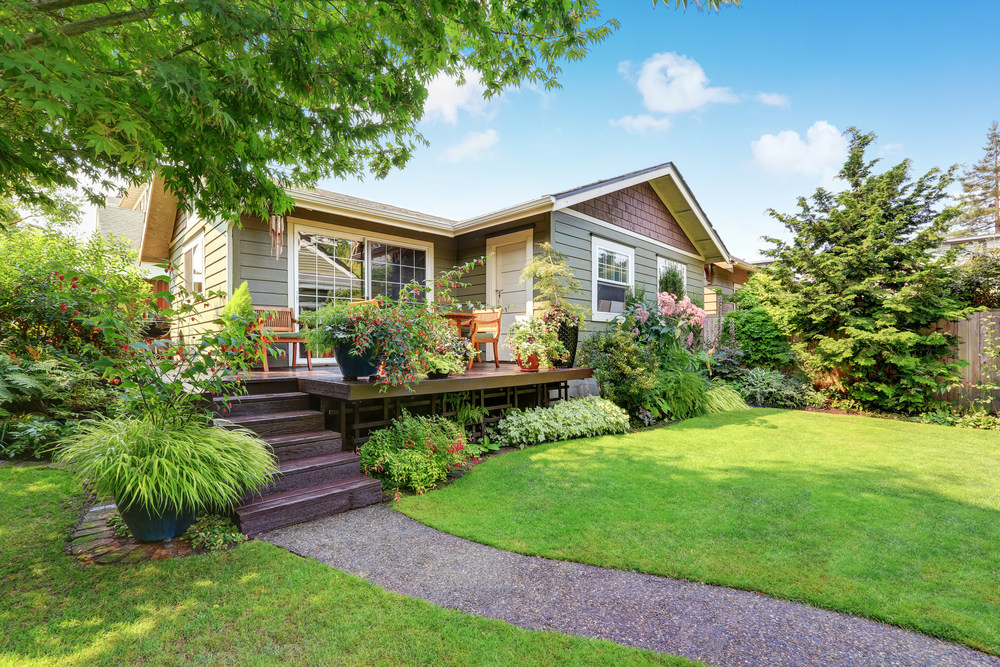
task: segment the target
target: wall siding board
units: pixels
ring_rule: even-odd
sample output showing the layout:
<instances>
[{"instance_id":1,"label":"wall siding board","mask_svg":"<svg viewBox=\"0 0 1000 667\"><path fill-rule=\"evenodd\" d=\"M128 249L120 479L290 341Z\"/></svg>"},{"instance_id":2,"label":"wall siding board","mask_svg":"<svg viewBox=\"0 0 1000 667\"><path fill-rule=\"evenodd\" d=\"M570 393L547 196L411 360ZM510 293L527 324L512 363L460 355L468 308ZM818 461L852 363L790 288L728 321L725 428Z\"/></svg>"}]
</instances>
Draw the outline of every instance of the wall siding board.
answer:
<instances>
[{"instance_id":1,"label":"wall siding board","mask_svg":"<svg viewBox=\"0 0 1000 667\"><path fill-rule=\"evenodd\" d=\"M592 237L597 236L635 249L635 285L645 284L648 294L655 292L658 281L658 268L657 255L683 263L687 270L687 293L692 296L702 296L704 288L703 265L701 261L663 248L650 242L630 236L615 235L613 231L594 223L560 211L552 213L554 230L555 248L567 256L567 261L575 276L581 283L585 295L574 302L588 309L592 307L591 293L592 289ZM606 325L602 322L588 321L587 330L591 332L603 329Z\"/></svg>"}]
</instances>

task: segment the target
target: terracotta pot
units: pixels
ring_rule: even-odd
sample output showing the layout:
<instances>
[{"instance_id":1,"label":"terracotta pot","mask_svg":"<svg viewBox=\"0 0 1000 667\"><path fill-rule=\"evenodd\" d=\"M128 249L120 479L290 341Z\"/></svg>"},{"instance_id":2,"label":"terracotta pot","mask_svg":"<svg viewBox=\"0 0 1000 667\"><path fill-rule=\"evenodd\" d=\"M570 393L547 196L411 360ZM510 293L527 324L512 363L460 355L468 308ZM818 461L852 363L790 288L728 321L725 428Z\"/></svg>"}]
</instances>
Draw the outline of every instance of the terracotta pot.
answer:
<instances>
[{"instance_id":1,"label":"terracotta pot","mask_svg":"<svg viewBox=\"0 0 1000 667\"><path fill-rule=\"evenodd\" d=\"M519 367L520 372L538 372L539 366L538 356L533 354L526 359L528 360L523 360L519 354L517 360Z\"/></svg>"}]
</instances>

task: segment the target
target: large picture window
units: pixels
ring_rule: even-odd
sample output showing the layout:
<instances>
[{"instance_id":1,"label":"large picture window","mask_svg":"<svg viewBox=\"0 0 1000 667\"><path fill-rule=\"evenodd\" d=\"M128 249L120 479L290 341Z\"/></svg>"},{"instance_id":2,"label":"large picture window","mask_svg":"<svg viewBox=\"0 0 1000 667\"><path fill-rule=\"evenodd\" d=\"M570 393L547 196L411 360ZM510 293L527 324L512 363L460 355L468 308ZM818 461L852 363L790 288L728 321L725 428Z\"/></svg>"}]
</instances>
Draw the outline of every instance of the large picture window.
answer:
<instances>
[{"instance_id":1,"label":"large picture window","mask_svg":"<svg viewBox=\"0 0 1000 667\"><path fill-rule=\"evenodd\" d=\"M624 309L626 289L634 284L634 249L614 243L598 237L593 237L592 245L593 275L592 293L593 297L592 311L594 320L607 322Z\"/></svg>"},{"instance_id":2,"label":"large picture window","mask_svg":"<svg viewBox=\"0 0 1000 667\"><path fill-rule=\"evenodd\" d=\"M296 259L298 312L312 311L337 301L349 302L383 296L396 301L403 286L414 280L423 282L427 280L428 249L394 244L387 242L342 236L334 236L311 232L299 232Z\"/></svg>"}]
</instances>

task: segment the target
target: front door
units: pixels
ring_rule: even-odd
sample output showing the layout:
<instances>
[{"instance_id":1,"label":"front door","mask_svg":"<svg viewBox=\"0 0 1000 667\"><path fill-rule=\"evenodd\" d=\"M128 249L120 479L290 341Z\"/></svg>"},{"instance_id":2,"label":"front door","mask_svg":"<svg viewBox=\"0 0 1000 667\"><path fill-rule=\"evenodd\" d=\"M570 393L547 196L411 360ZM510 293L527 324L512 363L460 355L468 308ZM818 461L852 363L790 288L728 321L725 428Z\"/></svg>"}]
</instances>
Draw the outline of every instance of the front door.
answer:
<instances>
[{"instance_id":1,"label":"front door","mask_svg":"<svg viewBox=\"0 0 1000 667\"><path fill-rule=\"evenodd\" d=\"M500 360L511 361L511 350L505 346L509 326L518 319L531 314L528 284L519 284L520 276L531 251L532 236L531 229L488 240L487 252L491 254L488 273L488 302L493 306L501 306L505 309L501 319L500 352Z\"/></svg>"}]
</instances>

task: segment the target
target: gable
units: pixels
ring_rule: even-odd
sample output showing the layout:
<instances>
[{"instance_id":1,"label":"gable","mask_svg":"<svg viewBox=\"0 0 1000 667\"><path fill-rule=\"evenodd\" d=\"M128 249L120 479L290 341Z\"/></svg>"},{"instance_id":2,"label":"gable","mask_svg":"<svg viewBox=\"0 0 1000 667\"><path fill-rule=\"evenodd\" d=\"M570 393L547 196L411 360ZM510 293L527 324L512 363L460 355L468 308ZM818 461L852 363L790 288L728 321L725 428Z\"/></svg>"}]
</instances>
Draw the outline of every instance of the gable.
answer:
<instances>
[{"instance_id":1,"label":"gable","mask_svg":"<svg viewBox=\"0 0 1000 667\"><path fill-rule=\"evenodd\" d=\"M695 254L700 254L685 232L648 182L642 182L595 198L571 205L571 209L608 223L648 237L677 248Z\"/></svg>"}]
</instances>

